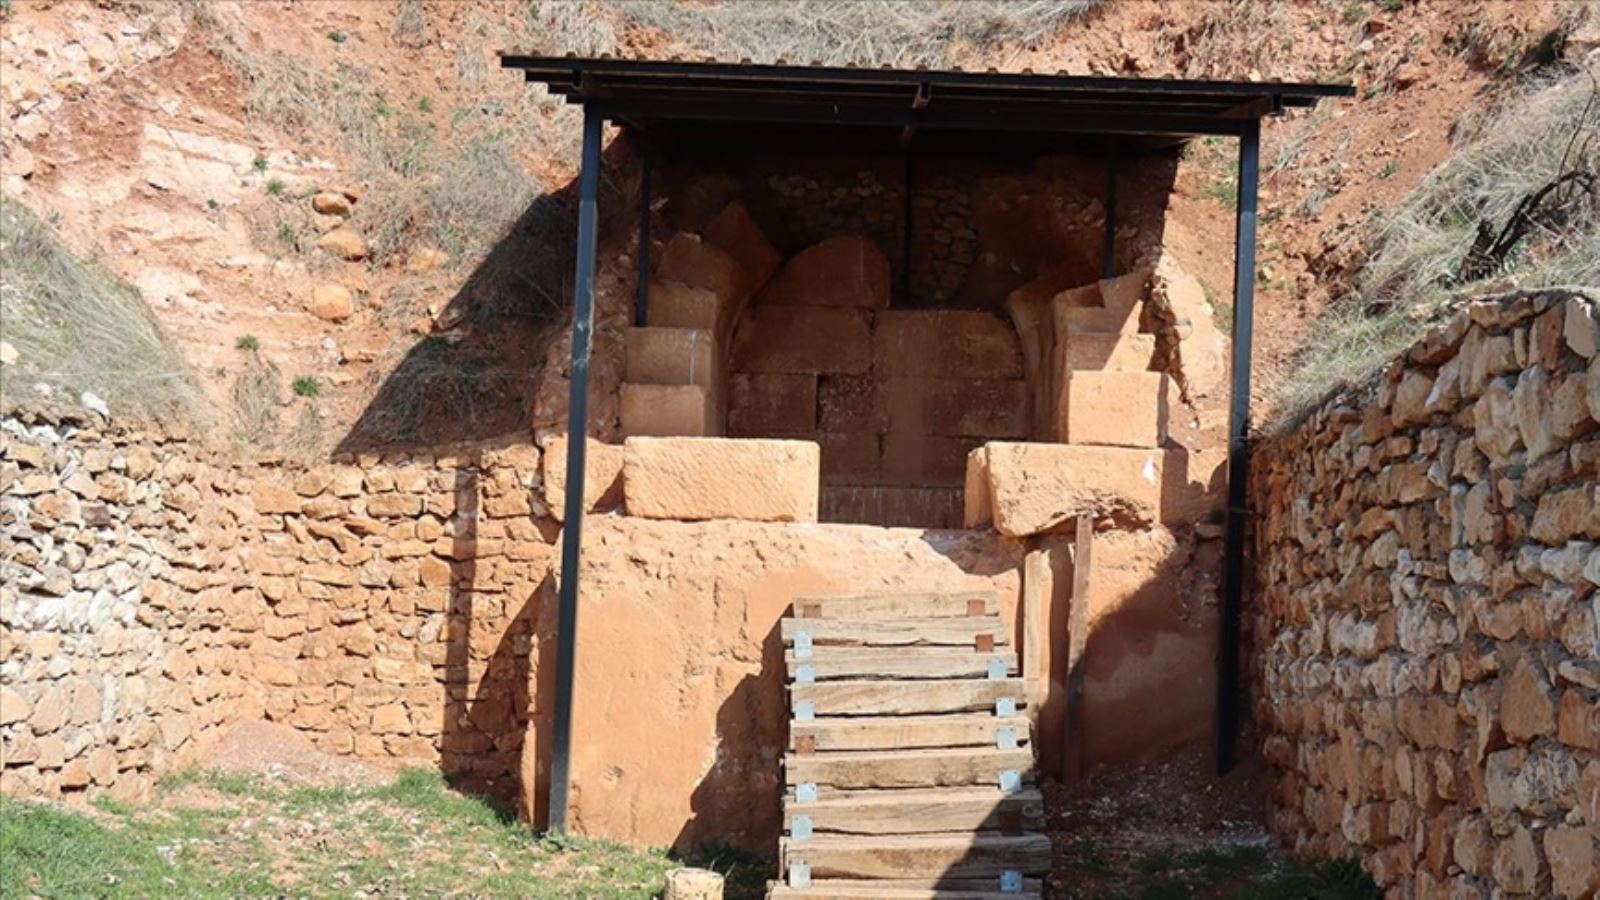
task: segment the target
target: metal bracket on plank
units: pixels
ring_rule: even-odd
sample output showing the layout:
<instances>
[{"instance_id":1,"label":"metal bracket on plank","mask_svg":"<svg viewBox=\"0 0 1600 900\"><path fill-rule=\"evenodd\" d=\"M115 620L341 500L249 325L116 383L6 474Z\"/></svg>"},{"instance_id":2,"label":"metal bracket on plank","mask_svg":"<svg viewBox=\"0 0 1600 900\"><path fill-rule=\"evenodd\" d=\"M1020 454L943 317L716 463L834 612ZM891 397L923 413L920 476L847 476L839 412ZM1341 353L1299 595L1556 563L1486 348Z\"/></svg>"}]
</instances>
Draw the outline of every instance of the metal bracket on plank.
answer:
<instances>
[{"instance_id":1,"label":"metal bracket on plank","mask_svg":"<svg viewBox=\"0 0 1600 900\"><path fill-rule=\"evenodd\" d=\"M809 699L801 699L795 701L793 705L793 720L800 722L809 722L815 719L814 701Z\"/></svg>"},{"instance_id":2,"label":"metal bracket on plank","mask_svg":"<svg viewBox=\"0 0 1600 900\"><path fill-rule=\"evenodd\" d=\"M990 680L1002 680L1006 678L1008 674L1005 660L998 657L990 659L987 664L987 678Z\"/></svg>"},{"instance_id":3,"label":"metal bracket on plank","mask_svg":"<svg viewBox=\"0 0 1600 900\"><path fill-rule=\"evenodd\" d=\"M998 749L1007 750L1011 750L1018 749L1019 745L1017 730L1013 727L1008 726L996 728L996 745Z\"/></svg>"},{"instance_id":4,"label":"metal bracket on plank","mask_svg":"<svg viewBox=\"0 0 1600 900\"><path fill-rule=\"evenodd\" d=\"M813 644L812 637L809 631L799 630L794 633L793 648L794 655L798 659L810 659L813 654Z\"/></svg>"},{"instance_id":5,"label":"metal bracket on plank","mask_svg":"<svg viewBox=\"0 0 1600 900\"><path fill-rule=\"evenodd\" d=\"M815 802L817 799L817 785L813 782L806 782L796 785L795 792L795 796L796 802L804 803Z\"/></svg>"},{"instance_id":6,"label":"metal bracket on plank","mask_svg":"<svg viewBox=\"0 0 1600 900\"><path fill-rule=\"evenodd\" d=\"M788 886L793 889L807 889L812 885L810 864L802 860L791 860L789 864L788 877Z\"/></svg>"},{"instance_id":7,"label":"metal bracket on plank","mask_svg":"<svg viewBox=\"0 0 1600 900\"><path fill-rule=\"evenodd\" d=\"M811 817L807 815L795 815L791 820L790 838L797 840L809 840L813 834L813 822Z\"/></svg>"},{"instance_id":8,"label":"metal bracket on plank","mask_svg":"<svg viewBox=\"0 0 1600 900\"><path fill-rule=\"evenodd\" d=\"M1023 882L1022 873L1018 870L1003 870L1000 876L1000 893L1021 893L1023 889Z\"/></svg>"},{"instance_id":9,"label":"metal bracket on plank","mask_svg":"<svg viewBox=\"0 0 1600 900\"><path fill-rule=\"evenodd\" d=\"M995 716L1014 716L1017 712L1017 708L1016 699L1011 697L1001 697L996 699L995 708Z\"/></svg>"},{"instance_id":10,"label":"metal bracket on plank","mask_svg":"<svg viewBox=\"0 0 1600 900\"><path fill-rule=\"evenodd\" d=\"M1017 770L1001 770L998 774L999 790L1005 794L1010 794L1020 792L1022 788L1021 772Z\"/></svg>"},{"instance_id":11,"label":"metal bracket on plank","mask_svg":"<svg viewBox=\"0 0 1600 900\"><path fill-rule=\"evenodd\" d=\"M795 682L805 684L815 682L815 676L814 665L810 663L801 663L796 666L794 678Z\"/></svg>"}]
</instances>

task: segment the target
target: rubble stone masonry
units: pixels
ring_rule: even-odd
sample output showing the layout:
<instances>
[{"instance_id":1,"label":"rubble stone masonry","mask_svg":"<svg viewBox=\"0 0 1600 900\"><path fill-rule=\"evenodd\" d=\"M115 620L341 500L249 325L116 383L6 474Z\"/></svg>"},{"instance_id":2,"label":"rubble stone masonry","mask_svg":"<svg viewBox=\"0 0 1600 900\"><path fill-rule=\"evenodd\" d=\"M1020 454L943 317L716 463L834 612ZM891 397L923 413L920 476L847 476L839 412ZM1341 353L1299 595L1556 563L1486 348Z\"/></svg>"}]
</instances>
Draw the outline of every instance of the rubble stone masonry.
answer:
<instances>
[{"instance_id":1,"label":"rubble stone masonry","mask_svg":"<svg viewBox=\"0 0 1600 900\"><path fill-rule=\"evenodd\" d=\"M1562 290L1509 295L1471 303L1393 362L1373 387L1334 398L1257 451L1253 481L1258 582L1252 600L1254 717L1272 783L1273 827L1298 853L1358 857L1393 897L1592 897L1600 886L1600 541L1600 331L1594 299Z\"/></svg>"},{"instance_id":2,"label":"rubble stone masonry","mask_svg":"<svg viewBox=\"0 0 1600 900\"><path fill-rule=\"evenodd\" d=\"M7 413L0 478L0 786L10 794L54 796L83 791L134 800L147 794L155 779L194 758L231 722L262 717L296 728L328 752L444 768L487 790L511 795L530 704L528 667L537 610L545 591L557 528L540 504L538 451L532 447L351 458L348 462L307 468L269 460L241 461L182 435L116 430L41 414Z\"/></svg>"}]
</instances>

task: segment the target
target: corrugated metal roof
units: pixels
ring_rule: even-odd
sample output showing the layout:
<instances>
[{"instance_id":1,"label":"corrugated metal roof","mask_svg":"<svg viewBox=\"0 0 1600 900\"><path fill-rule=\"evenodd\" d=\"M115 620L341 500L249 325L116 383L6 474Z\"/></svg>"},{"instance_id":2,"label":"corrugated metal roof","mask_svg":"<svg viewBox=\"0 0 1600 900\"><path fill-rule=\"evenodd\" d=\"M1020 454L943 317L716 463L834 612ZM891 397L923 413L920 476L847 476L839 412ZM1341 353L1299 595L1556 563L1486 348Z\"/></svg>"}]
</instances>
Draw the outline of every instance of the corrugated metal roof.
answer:
<instances>
[{"instance_id":1,"label":"corrugated metal roof","mask_svg":"<svg viewBox=\"0 0 1600 900\"><path fill-rule=\"evenodd\" d=\"M502 67L523 70L528 81L545 84L552 92L643 131L673 131L673 124L719 122L854 129L925 129L988 134L1116 134L1182 137L1205 134L1238 134L1244 123L1291 108L1312 106L1324 98L1353 96L1348 85L1129 78L1015 72L876 68L700 61L501 55Z\"/></svg>"}]
</instances>

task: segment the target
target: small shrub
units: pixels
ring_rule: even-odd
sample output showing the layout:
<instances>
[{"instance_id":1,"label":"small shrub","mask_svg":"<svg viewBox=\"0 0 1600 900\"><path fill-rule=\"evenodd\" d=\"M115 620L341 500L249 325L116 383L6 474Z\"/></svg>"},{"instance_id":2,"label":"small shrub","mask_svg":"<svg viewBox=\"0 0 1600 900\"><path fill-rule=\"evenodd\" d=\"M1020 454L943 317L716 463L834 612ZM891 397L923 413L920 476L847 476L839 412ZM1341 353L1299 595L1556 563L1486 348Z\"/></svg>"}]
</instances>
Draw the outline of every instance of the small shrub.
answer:
<instances>
[{"instance_id":1,"label":"small shrub","mask_svg":"<svg viewBox=\"0 0 1600 900\"><path fill-rule=\"evenodd\" d=\"M336 44L344 44L348 39L348 35L340 30L334 29L328 31L326 35L327 39Z\"/></svg>"},{"instance_id":2,"label":"small shrub","mask_svg":"<svg viewBox=\"0 0 1600 900\"><path fill-rule=\"evenodd\" d=\"M268 158L264 155L259 154L255 156L252 165L254 170L259 173L263 173L267 170L269 163Z\"/></svg>"},{"instance_id":3,"label":"small shrub","mask_svg":"<svg viewBox=\"0 0 1600 900\"><path fill-rule=\"evenodd\" d=\"M291 390L297 396L305 398L314 398L321 395L321 383L316 377L307 375L296 376L291 385Z\"/></svg>"},{"instance_id":4,"label":"small shrub","mask_svg":"<svg viewBox=\"0 0 1600 900\"><path fill-rule=\"evenodd\" d=\"M433 111L433 106L430 98L424 96L418 100L418 110L425 114L431 114Z\"/></svg>"},{"instance_id":5,"label":"small shrub","mask_svg":"<svg viewBox=\"0 0 1600 900\"><path fill-rule=\"evenodd\" d=\"M1391 159L1385 163L1378 173L1378 177L1382 180L1387 180L1393 177L1399 170L1400 164L1398 160Z\"/></svg>"},{"instance_id":6,"label":"small shrub","mask_svg":"<svg viewBox=\"0 0 1600 900\"><path fill-rule=\"evenodd\" d=\"M242 335L236 341L236 349L247 351L255 351L259 350L259 343L257 338L252 335Z\"/></svg>"},{"instance_id":7,"label":"small shrub","mask_svg":"<svg viewBox=\"0 0 1600 900\"><path fill-rule=\"evenodd\" d=\"M274 177L267 180L265 184L265 191L270 195L276 197L282 196L286 190L286 186L285 182L278 178Z\"/></svg>"}]
</instances>

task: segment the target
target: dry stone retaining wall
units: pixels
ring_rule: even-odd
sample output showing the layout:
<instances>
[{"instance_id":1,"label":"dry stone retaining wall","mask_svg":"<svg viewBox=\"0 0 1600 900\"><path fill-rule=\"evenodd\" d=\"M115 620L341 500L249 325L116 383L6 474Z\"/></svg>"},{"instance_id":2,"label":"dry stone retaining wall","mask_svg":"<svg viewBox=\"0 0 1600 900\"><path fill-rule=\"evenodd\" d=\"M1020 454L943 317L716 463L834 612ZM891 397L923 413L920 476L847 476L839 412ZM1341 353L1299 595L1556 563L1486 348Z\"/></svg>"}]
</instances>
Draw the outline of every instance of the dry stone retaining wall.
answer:
<instances>
[{"instance_id":1,"label":"dry stone retaining wall","mask_svg":"<svg viewBox=\"0 0 1600 900\"><path fill-rule=\"evenodd\" d=\"M441 766L488 789L510 793L529 710L529 659L557 529L539 502L538 452L529 447L407 457L368 456L311 468L230 458L181 435L104 430L82 422L21 414L6 417L0 489L0 747L5 792L51 796L86 790L137 799L160 776L200 754L228 722L263 717L297 728L325 750L367 758Z\"/></svg>"},{"instance_id":2,"label":"dry stone retaining wall","mask_svg":"<svg viewBox=\"0 0 1600 900\"><path fill-rule=\"evenodd\" d=\"M1335 398L1257 453L1254 478L1259 582L1253 602L1255 716L1273 783L1273 826L1299 853L1360 856L1377 880L1399 897L1592 896L1600 884L1600 480L1600 327L1593 299L1566 292L1542 292L1474 302L1395 361L1372 391Z\"/></svg>"}]
</instances>

